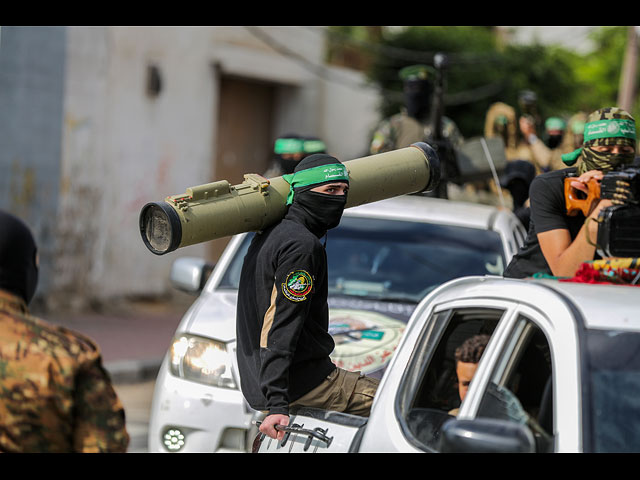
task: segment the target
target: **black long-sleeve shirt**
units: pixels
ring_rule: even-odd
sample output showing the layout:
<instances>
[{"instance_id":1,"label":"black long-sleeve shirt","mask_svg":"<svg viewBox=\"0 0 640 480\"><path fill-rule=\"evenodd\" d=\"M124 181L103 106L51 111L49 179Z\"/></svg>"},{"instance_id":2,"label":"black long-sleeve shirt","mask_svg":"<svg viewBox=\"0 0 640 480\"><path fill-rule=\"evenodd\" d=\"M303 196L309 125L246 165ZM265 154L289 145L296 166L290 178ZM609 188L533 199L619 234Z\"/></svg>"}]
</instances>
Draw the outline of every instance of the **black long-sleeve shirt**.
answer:
<instances>
[{"instance_id":1,"label":"black long-sleeve shirt","mask_svg":"<svg viewBox=\"0 0 640 480\"><path fill-rule=\"evenodd\" d=\"M580 211L574 216L569 216L566 211L564 188L564 182L567 176L575 174L577 170L573 167L565 169L553 171L538 175L533 181L530 188L530 196L531 214L528 234L524 244L505 270L504 276L512 278L524 278L538 273L553 274L542 252L537 235L544 232L556 229L568 229L572 241L576 238L586 218Z\"/></svg>"},{"instance_id":2,"label":"black long-sleeve shirt","mask_svg":"<svg viewBox=\"0 0 640 480\"><path fill-rule=\"evenodd\" d=\"M239 289L237 312L237 354L242 393L253 409L275 413L288 414L288 405L321 383L335 367L329 357L335 346L332 337L328 334L327 268L326 253L318 237L307 228L303 215L293 205L283 220L274 226L255 235L244 260Z\"/></svg>"}]
</instances>

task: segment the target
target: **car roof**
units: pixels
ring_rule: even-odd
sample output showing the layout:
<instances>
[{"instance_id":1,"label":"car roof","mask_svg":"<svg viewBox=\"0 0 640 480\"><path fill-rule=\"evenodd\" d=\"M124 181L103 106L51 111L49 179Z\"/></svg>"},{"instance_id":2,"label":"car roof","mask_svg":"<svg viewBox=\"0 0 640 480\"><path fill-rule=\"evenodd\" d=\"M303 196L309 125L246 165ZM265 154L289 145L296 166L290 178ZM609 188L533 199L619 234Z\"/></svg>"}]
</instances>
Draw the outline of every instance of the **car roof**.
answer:
<instances>
[{"instance_id":1,"label":"car roof","mask_svg":"<svg viewBox=\"0 0 640 480\"><path fill-rule=\"evenodd\" d=\"M471 228L492 229L497 217L501 215L507 215L511 212L501 211L496 207L488 205L428 197L421 195L404 195L345 209L344 215L351 217L369 217L406 220L417 222L424 222L471 227Z\"/></svg>"},{"instance_id":2,"label":"car roof","mask_svg":"<svg viewBox=\"0 0 640 480\"><path fill-rule=\"evenodd\" d=\"M640 302L640 288L629 285L603 284L593 284L542 278L512 279L500 277L484 277L474 276L454 280L440 287L437 293L439 302L471 297L480 298L497 298L531 305L537 308L546 306L553 299L569 304L571 309L579 312L584 326L588 328L603 329L640 330L640 317L637 313Z\"/></svg>"},{"instance_id":3,"label":"car roof","mask_svg":"<svg viewBox=\"0 0 640 480\"><path fill-rule=\"evenodd\" d=\"M539 280L540 284L545 285L561 293L571 300L581 311L585 313L584 318L587 327L594 328L640 329L640 318L637 313L640 305L640 288L630 285L608 284L590 284L571 281L549 280Z\"/></svg>"}]
</instances>

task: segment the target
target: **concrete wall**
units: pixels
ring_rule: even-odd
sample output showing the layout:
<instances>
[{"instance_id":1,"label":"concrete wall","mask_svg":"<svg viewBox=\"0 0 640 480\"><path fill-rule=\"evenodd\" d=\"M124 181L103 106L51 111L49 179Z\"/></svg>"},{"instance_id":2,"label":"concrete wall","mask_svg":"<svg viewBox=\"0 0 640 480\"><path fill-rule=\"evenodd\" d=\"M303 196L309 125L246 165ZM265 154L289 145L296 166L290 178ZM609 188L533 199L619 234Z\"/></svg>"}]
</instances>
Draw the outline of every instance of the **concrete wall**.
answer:
<instances>
[{"instance_id":1,"label":"concrete wall","mask_svg":"<svg viewBox=\"0 0 640 480\"><path fill-rule=\"evenodd\" d=\"M183 192L187 186L206 182L210 175L215 113L215 82L201 30L173 29L169 32L154 28L88 28L72 27L67 30L69 38L67 80L65 99L65 147L62 160L63 182L59 245L57 291L69 293L85 290L88 296L104 298L126 294L153 294L166 289L168 270L172 259L151 255L141 242L138 226L138 214L145 203L162 199L170 194ZM162 88L156 98L147 95L147 78L149 65L158 65Z\"/></svg>"},{"instance_id":2,"label":"concrete wall","mask_svg":"<svg viewBox=\"0 0 640 480\"><path fill-rule=\"evenodd\" d=\"M45 291L51 287L59 193L60 159L62 136L63 102L66 38L66 29L59 27L44 27L35 29L12 27L0 27L0 208L17 215L31 227L39 245L40 255L40 291Z\"/></svg>"},{"instance_id":3,"label":"concrete wall","mask_svg":"<svg viewBox=\"0 0 640 480\"><path fill-rule=\"evenodd\" d=\"M3 170L14 168L11 179L2 175L0 205L18 208L15 199L28 194L29 190L20 186L28 176L26 169L32 166L42 184L36 191L46 193L47 202L26 201L33 213L27 220L36 227L39 245L51 245L47 256L50 273L38 292L45 294L51 308L70 303L82 307L93 300L103 301L122 295L158 295L172 290L168 283L169 266L179 256L205 256L205 245L195 245L161 257L149 253L139 237L138 216L143 204L185 191L187 187L217 179L213 159L216 149L218 85L221 74L261 80L278 86L274 110L273 136L290 131L322 136L332 153L344 159L359 157L366 151L369 130L377 118L375 92L360 87L360 74L342 69L315 70L309 66L323 64L324 46L321 35L302 27L265 27L259 30L241 27L63 27L51 29L23 27L14 29L2 27L0 49L0 81L12 87L0 90L1 154ZM156 96L147 94L150 66L158 69L161 89ZM38 72L46 70L48 84L38 83ZM13 123L6 111L20 120ZM13 188L21 193L7 194Z\"/></svg>"}]
</instances>

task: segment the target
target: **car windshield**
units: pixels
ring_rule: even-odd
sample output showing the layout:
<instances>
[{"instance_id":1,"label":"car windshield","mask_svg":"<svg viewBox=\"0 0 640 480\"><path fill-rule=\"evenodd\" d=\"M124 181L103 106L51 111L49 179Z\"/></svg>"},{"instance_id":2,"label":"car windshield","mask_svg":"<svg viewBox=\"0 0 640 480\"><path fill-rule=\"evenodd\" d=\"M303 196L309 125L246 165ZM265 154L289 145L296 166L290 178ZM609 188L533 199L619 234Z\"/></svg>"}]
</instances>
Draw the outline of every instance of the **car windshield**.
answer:
<instances>
[{"instance_id":1,"label":"car windshield","mask_svg":"<svg viewBox=\"0 0 640 480\"><path fill-rule=\"evenodd\" d=\"M329 294L352 296L417 303L433 288L451 279L467 275L501 275L505 266L505 259L501 240L498 232L465 227L424 223L401 220L359 218L344 216L338 228L329 231L326 244L329 274ZM250 241L248 235L218 287L237 289L242 262Z\"/></svg>"},{"instance_id":2,"label":"car windshield","mask_svg":"<svg viewBox=\"0 0 640 480\"><path fill-rule=\"evenodd\" d=\"M589 332L587 338L587 359L589 371L590 401L590 411L592 446L595 452L606 452L635 453L640 452L640 390L640 332L626 332L593 330Z\"/></svg>"}]
</instances>

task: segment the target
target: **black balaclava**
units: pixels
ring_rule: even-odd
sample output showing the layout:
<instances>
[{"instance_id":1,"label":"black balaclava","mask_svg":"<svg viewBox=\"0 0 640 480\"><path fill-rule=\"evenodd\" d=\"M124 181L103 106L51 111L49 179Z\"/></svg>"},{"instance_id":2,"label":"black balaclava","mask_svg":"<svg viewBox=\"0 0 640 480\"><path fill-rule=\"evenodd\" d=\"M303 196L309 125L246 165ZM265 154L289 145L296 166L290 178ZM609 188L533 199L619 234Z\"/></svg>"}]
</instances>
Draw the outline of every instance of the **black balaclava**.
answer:
<instances>
[{"instance_id":1,"label":"black balaclava","mask_svg":"<svg viewBox=\"0 0 640 480\"><path fill-rule=\"evenodd\" d=\"M412 79L404 81L404 94L407 113L410 117L420 120L424 120L428 118L431 112L432 94L433 87L428 80L416 79Z\"/></svg>"},{"instance_id":2,"label":"black balaclava","mask_svg":"<svg viewBox=\"0 0 640 480\"><path fill-rule=\"evenodd\" d=\"M292 173L303 156L304 139L300 135L292 133L290 134L283 135L276 139L274 146L274 158L279 166L285 174Z\"/></svg>"},{"instance_id":3,"label":"black balaclava","mask_svg":"<svg viewBox=\"0 0 640 480\"><path fill-rule=\"evenodd\" d=\"M293 182L293 199L285 218L298 219L313 233L319 238L323 236L327 230L334 228L339 224L347 199L347 195L331 195L311 191L312 189L325 184L340 182L349 183L344 179L329 179L329 180L298 187ZM292 178L300 171L327 165L342 165L338 159L326 154L314 154L302 159L296 167Z\"/></svg>"},{"instance_id":4,"label":"black balaclava","mask_svg":"<svg viewBox=\"0 0 640 480\"><path fill-rule=\"evenodd\" d=\"M18 218L8 213L0 211L0 288L21 297L28 305L32 299L36 289L38 279L37 248L33 237L28 227Z\"/></svg>"},{"instance_id":5,"label":"black balaclava","mask_svg":"<svg viewBox=\"0 0 640 480\"><path fill-rule=\"evenodd\" d=\"M563 135L561 134L549 134L546 143L548 148L553 149L554 149L561 145L563 139Z\"/></svg>"}]
</instances>

